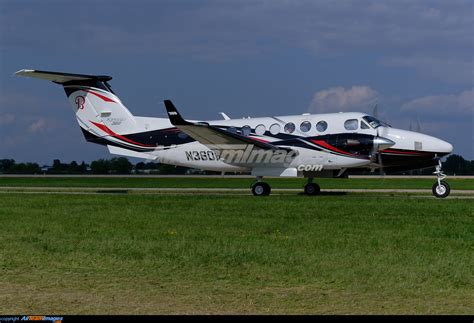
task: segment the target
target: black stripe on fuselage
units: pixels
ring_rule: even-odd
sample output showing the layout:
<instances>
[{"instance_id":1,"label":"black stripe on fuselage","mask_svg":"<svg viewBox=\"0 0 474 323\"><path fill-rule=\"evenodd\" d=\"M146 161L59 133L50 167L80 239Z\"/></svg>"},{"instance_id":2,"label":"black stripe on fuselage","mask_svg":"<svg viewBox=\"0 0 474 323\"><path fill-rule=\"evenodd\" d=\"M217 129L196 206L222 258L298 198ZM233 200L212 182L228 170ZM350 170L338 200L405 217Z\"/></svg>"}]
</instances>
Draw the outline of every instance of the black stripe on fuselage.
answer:
<instances>
[{"instance_id":1,"label":"black stripe on fuselage","mask_svg":"<svg viewBox=\"0 0 474 323\"><path fill-rule=\"evenodd\" d=\"M272 138L281 139L269 143L276 146L298 147L320 151L324 151L336 155L352 158L361 158L368 159L372 150L373 140L374 136L364 134L350 133L346 133L316 136L310 137L302 137L295 135L283 134L273 135L267 131L264 135ZM196 141L175 127L168 128L126 135L121 135L133 141L147 145L167 147L180 145ZM395 149L388 149L388 152L382 152L382 156L384 165L396 167L410 167L410 165L414 165L412 169L416 169L420 163L426 167L431 166L436 158L447 154L441 153ZM133 147L126 143L120 144L96 136L81 128L87 141L103 145L112 145L140 152L151 151L154 149ZM345 154L332 150L327 147L318 145L310 140L321 140L330 145L348 154ZM360 143L354 145L355 140ZM256 136L252 128L252 134Z\"/></svg>"}]
</instances>

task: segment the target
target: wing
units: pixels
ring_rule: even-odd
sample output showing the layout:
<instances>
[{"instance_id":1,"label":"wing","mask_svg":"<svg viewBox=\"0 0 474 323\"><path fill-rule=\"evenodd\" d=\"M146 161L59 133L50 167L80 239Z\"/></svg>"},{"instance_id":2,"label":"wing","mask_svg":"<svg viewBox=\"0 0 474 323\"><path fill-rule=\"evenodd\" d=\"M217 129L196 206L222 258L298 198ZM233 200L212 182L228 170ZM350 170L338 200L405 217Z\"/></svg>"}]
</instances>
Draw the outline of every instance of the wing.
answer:
<instances>
[{"instance_id":1,"label":"wing","mask_svg":"<svg viewBox=\"0 0 474 323\"><path fill-rule=\"evenodd\" d=\"M252 145L260 149L277 151L275 150L281 150L290 151L290 149L280 147L267 143L258 141L251 138L227 131L211 125L205 122L191 122L184 120L173 104L170 100L165 100L164 102L171 123L189 136L212 149L218 149L221 147L228 149L233 146Z\"/></svg>"}]
</instances>

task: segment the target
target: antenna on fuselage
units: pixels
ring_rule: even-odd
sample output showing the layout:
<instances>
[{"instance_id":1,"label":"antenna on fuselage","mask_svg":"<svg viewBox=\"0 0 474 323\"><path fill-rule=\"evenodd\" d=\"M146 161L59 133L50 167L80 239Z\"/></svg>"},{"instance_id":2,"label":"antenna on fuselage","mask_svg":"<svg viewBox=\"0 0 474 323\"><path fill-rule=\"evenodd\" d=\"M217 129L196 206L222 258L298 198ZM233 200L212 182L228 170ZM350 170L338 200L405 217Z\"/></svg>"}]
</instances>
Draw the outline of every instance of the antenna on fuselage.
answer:
<instances>
[{"instance_id":1,"label":"antenna on fuselage","mask_svg":"<svg viewBox=\"0 0 474 323\"><path fill-rule=\"evenodd\" d=\"M219 113L223 118L225 120L230 120L231 119L227 114L223 112L219 112Z\"/></svg>"}]
</instances>

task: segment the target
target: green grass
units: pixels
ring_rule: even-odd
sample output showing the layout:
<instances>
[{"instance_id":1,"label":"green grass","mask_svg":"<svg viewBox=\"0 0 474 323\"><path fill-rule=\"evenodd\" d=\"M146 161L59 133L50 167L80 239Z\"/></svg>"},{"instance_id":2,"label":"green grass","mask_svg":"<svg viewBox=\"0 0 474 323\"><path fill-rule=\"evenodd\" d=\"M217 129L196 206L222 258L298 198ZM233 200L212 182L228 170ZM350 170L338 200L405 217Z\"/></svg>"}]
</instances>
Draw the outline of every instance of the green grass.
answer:
<instances>
[{"instance_id":1,"label":"green grass","mask_svg":"<svg viewBox=\"0 0 474 323\"><path fill-rule=\"evenodd\" d=\"M255 198L251 196L191 195L66 195L0 194L0 301L2 314L102 314L106 313L139 314L182 313L273 313L344 314L348 313L473 314L474 290L474 220L472 199L442 200L405 195L371 197L358 195L306 197L301 195Z\"/></svg>"},{"instance_id":2,"label":"green grass","mask_svg":"<svg viewBox=\"0 0 474 323\"><path fill-rule=\"evenodd\" d=\"M115 178L81 177L74 178L28 177L24 178L10 177L0 177L0 186L51 187L57 186L64 187L110 187L114 188L119 187L134 188L139 187L148 188L152 187L161 188L165 187L178 188L193 187L200 188L247 188L255 181L251 178L149 178L136 176L131 178ZM430 178L414 179L402 178L398 179L388 178L382 179L378 178L370 179L363 178L345 179L319 178L314 180L323 188L332 189L338 188L383 189L430 189L435 182L435 177ZM305 179L301 178L293 178L289 179L279 178L264 179L275 188L301 188L305 183ZM447 178L452 190L474 190L474 179L461 179Z\"/></svg>"}]
</instances>

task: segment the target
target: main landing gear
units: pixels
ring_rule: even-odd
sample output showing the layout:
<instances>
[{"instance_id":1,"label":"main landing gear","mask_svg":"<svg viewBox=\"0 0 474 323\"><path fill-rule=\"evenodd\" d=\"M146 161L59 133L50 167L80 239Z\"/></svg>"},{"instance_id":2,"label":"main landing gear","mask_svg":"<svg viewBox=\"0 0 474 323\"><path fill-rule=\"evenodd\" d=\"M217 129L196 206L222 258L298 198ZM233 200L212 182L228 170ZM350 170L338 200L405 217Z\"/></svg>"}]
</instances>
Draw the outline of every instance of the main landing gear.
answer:
<instances>
[{"instance_id":1,"label":"main landing gear","mask_svg":"<svg viewBox=\"0 0 474 323\"><path fill-rule=\"evenodd\" d=\"M437 178L437 182L433 184L432 188L432 192L435 197L439 198L443 198L447 197L450 193L450 188L449 184L445 181L444 180L446 177L442 170L442 165L441 160L438 160L438 164L434 173L432 174L436 174Z\"/></svg>"},{"instance_id":2,"label":"main landing gear","mask_svg":"<svg viewBox=\"0 0 474 323\"><path fill-rule=\"evenodd\" d=\"M310 196L317 195L320 193L320 187L317 183L313 183L313 178L308 178L308 183L304 186L304 190L305 194Z\"/></svg>"},{"instance_id":3,"label":"main landing gear","mask_svg":"<svg viewBox=\"0 0 474 323\"><path fill-rule=\"evenodd\" d=\"M254 183L251 188L252 192L254 196L266 196L270 195L271 191L271 188L269 184L264 182L262 182L262 176L257 176L257 182Z\"/></svg>"},{"instance_id":4,"label":"main landing gear","mask_svg":"<svg viewBox=\"0 0 474 323\"><path fill-rule=\"evenodd\" d=\"M270 195L271 191L271 186L267 183L262 181L262 176L257 176L256 181L251 187L252 194L255 196L266 196ZM308 178L308 182L304 187L304 192L305 194L310 196L317 195L320 193L320 186L316 183L312 182L313 178Z\"/></svg>"}]
</instances>

